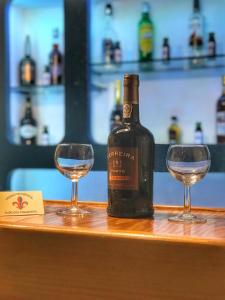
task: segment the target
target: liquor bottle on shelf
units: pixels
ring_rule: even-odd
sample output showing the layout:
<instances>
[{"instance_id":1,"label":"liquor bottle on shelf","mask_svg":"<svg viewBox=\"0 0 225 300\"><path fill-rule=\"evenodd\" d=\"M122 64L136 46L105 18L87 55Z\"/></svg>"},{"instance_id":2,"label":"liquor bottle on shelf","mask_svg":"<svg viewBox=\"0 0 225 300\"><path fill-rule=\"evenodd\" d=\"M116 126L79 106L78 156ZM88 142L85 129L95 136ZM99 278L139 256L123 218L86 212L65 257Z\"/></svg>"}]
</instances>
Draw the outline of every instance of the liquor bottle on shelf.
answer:
<instances>
[{"instance_id":1,"label":"liquor bottle on shelf","mask_svg":"<svg viewBox=\"0 0 225 300\"><path fill-rule=\"evenodd\" d=\"M225 76L223 76L223 90L222 94L217 101L216 110L216 129L217 143L222 144L224 144L225 142Z\"/></svg>"},{"instance_id":2,"label":"liquor bottle on shelf","mask_svg":"<svg viewBox=\"0 0 225 300\"><path fill-rule=\"evenodd\" d=\"M200 7L200 0L193 0L193 12L190 18L190 31L189 44L191 51L190 55L196 58L194 59L192 59L191 62L193 65L197 65L202 64L202 59L196 59L200 56L203 55L204 39L204 20Z\"/></svg>"},{"instance_id":3,"label":"liquor bottle on shelf","mask_svg":"<svg viewBox=\"0 0 225 300\"><path fill-rule=\"evenodd\" d=\"M142 13L141 18L138 24L138 39L139 61L144 62L149 61L153 59L153 23L150 17L150 6L148 2L143 2L142 5Z\"/></svg>"},{"instance_id":4,"label":"liquor bottle on shelf","mask_svg":"<svg viewBox=\"0 0 225 300\"><path fill-rule=\"evenodd\" d=\"M108 153L107 157L108 161L108 206L107 211L110 216L119 217L141 217L153 215L153 177L154 155L154 139L152 134L140 124L139 117L139 94L138 90L139 84L139 77L135 74L126 74L124 77L124 94L123 117L123 124L111 132L108 138Z\"/></svg>"},{"instance_id":5,"label":"liquor bottle on shelf","mask_svg":"<svg viewBox=\"0 0 225 300\"><path fill-rule=\"evenodd\" d=\"M213 32L209 33L208 42L208 54L209 58L215 58L216 54L216 45L215 34L216 33Z\"/></svg>"},{"instance_id":6,"label":"liquor bottle on shelf","mask_svg":"<svg viewBox=\"0 0 225 300\"><path fill-rule=\"evenodd\" d=\"M59 45L57 42L58 36L59 34L57 29L55 29L53 33L54 42L51 53L50 54L50 66L51 84L54 85L58 85L62 84L63 78L63 57L59 49Z\"/></svg>"},{"instance_id":7,"label":"liquor bottle on shelf","mask_svg":"<svg viewBox=\"0 0 225 300\"><path fill-rule=\"evenodd\" d=\"M178 120L177 116L172 116L171 119L171 125L170 125L168 130L169 142L171 144L179 144L181 141L181 130L178 124Z\"/></svg>"},{"instance_id":8,"label":"liquor bottle on shelf","mask_svg":"<svg viewBox=\"0 0 225 300\"><path fill-rule=\"evenodd\" d=\"M32 110L32 106L31 97L29 96L26 97L25 110L24 115L20 122L20 139L22 144L27 145L31 145L36 144L37 130L37 123L33 116Z\"/></svg>"},{"instance_id":9,"label":"liquor bottle on shelf","mask_svg":"<svg viewBox=\"0 0 225 300\"><path fill-rule=\"evenodd\" d=\"M28 86L35 85L36 81L36 64L34 60L31 56L31 45L30 38L27 34L25 41L25 54L24 58L20 61L19 68L19 82L21 86Z\"/></svg>"},{"instance_id":10,"label":"liquor bottle on shelf","mask_svg":"<svg viewBox=\"0 0 225 300\"><path fill-rule=\"evenodd\" d=\"M116 80L114 84L114 91L115 105L111 113L110 120L110 127L111 131L114 129L118 127L122 124L123 112L121 101L121 82L120 80Z\"/></svg>"},{"instance_id":11,"label":"liquor bottle on shelf","mask_svg":"<svg viewBox=\"0 0 225 300\"><path fill-rule=\"evenodd\" d=\"M50 69L48 65L47 64L44 68L43 74L42 75L42 79L41 83L43 86L47 86L51 84L51 78Z\"/></svg>"},{"instance_id":12,"label":"liquor bottle on shelf","mask_svg":"<svg viewBox=\"0 0 225 300\"><path fill-rule=\"evenodd\" d=\"M204 136L202 128L202 126L201 122L197 122L195 127L194 138L194 143L197 144L203 144L204 142Z\"/></svg>"},{"instance_id":13,"label":"liquor bottle on shelf","mask_svg":"<svg viewBox=\"0 0 225 300\"><path fill-rule=\"evenodd\" d=\"M117 34L113 26L113 8L112 3L108 1L105 6L104 15L105 13L105 21L104 34L102 44L103 62L107 64L110 64L115 62L115 50L117 50L117 55L116 59L118 59L118 49L120 53L120 58L121 56L121 49L120 44L118 40Z\"/></svg>"},{"instance_id":14,"label":"liquor bottle on shelf","mask_svg":"<svg viewBox=\"0 0 225 300\"><path fill-rule=\"evenodd\" d=\"M48 146L50 142L49 131L48 126L45 125L45 127L44 125L41 133L41 140L40 144L44 146Z\"/></svg>"},{"instance_id":15,"label":"liquor bottle on shelf","mask_svg":"<svg viewBox=\"0 0 225 300\"><path fill-rule=\"evenodd\" d=\"M167 63L170 59L170 49L169 40L168 38L164 38L163 40L162 51L162 59L164 63Z\"/></svg>"}]
</instances>

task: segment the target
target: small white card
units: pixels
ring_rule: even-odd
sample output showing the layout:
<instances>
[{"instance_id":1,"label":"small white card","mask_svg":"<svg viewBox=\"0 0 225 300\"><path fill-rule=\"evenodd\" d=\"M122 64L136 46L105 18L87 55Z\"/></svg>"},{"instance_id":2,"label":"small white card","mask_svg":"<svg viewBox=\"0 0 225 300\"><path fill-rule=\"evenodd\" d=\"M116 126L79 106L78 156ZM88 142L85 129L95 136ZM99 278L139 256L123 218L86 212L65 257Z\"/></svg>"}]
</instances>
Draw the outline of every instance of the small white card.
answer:
<instances>
[{"instance_id":1,"label":"small white card","mask_svg":"<svg viewBox=\"0 0 225 300\"><path fill-rule=\"evenodd\" d=\"M0 216L21 215L31 215L40 214L40 215L44 214L44 205L42 195L43 194L39 191L17 191L13 192L0 192Z\"/></svg>"}]
</instances>

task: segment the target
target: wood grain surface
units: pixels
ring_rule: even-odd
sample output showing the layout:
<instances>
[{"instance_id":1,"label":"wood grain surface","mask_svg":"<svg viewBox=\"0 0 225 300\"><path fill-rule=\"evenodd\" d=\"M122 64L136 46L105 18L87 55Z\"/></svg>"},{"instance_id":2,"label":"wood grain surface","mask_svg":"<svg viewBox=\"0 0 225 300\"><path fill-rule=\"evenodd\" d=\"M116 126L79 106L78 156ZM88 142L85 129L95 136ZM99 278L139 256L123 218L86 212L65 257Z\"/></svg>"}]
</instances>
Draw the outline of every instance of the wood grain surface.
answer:
<instances>
[{"instance_id":1,"label":"wood grain surface","mask_svg":"<svg viewBox=\"0 0 225 300\"><path fill-rule=\"evenodd\" d=\"M40 216L0 217L0 299L13 300L44 299L111 300L141 299L165 300L225 300L225 211L209 209L196 209L195 213L205 216L208 220L206 224L175 224L167 221L168 216L177 212L180 208L156 207L155 220L145 219L123 219L106 217L106 204L88 203L83 205L93 213L82 218L76 218L57 216L55 212L57 206L66 205L61 202L57 204L46 202L46 215Z\"/></svg>"}]
</instances>

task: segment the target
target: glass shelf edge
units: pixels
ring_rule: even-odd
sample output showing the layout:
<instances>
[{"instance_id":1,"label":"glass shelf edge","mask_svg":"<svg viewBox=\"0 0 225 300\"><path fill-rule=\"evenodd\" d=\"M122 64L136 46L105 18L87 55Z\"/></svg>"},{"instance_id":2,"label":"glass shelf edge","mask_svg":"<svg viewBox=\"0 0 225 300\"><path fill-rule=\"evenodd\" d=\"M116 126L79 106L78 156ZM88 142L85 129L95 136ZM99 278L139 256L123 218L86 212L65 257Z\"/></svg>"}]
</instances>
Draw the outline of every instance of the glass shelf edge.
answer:
<instances>
[{"instance_id":1,"label":"glass shelf edge","mask_svg":"<svg viewBox=\"0 0 225 300\"><path fill-rule=\"evenodd\" d=\"M15 86L9 87L10 92L14 93L27 94L31 94L45 92L64 92L65 86L63 85L45 85L47 86L43 85L39 85L34 86Z\"/></svg>"}]
</instances>

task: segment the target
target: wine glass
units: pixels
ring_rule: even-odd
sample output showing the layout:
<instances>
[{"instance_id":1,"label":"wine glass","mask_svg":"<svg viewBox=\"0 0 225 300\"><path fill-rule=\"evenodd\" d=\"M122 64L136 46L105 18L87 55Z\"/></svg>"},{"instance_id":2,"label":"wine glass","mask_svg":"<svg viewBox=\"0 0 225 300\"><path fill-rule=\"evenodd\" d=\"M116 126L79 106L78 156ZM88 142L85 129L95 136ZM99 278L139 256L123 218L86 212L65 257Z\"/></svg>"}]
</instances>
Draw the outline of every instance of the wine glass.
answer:
<instances>
[{"instance_id":1,"label":"wine glass","mask_svg":"<svg viewBox=\"0 0 225 300\"><path fill-rule=\"evenodd\" d=\"M94 162L94 154L93 150L92 145L86 144L80 144L70 143L68 144L61 144L57 145L54 158L56 167L65 177L69 178L72 182L72 190L71 203L70 207L58 210L56 214L63 215L67 215L76 216L83 215L89 213L89 212L83 209L79 208L78 203L78 182L79 178L84 177L89 171L92 167Z\"/></svg>"},{"instance_id":2,"label":"wine glass","mask_svg":"<svg viewBox=\"0 0 225 300\"><path fill-rule=\"evenodd\" d=\"M210 158L210 153L206 145L171 145L168 150L166 159L167 167L171 175L183 183L184 187L184 209L182 214L170 217L169 221L181 222L196 223L205 223L206 219L197 216L192 214L191 209L191 202L190 187L194 184L199 181L205 176L209 169L211 161Z\"/></svg>"}]
</instances>

